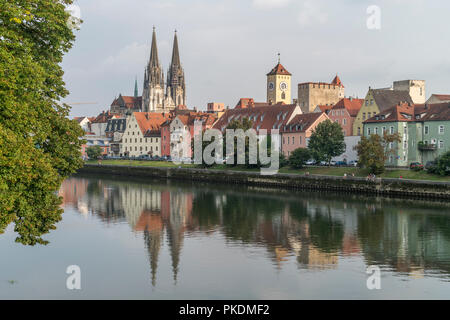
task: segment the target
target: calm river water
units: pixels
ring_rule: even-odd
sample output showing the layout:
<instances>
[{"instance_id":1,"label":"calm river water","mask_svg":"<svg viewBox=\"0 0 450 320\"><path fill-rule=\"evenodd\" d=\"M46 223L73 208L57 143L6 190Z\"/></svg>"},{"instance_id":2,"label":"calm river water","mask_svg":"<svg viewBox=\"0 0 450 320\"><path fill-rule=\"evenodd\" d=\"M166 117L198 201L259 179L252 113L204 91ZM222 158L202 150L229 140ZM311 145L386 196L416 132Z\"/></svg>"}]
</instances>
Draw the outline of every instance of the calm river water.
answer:
<instances>
[{"instance_id":1,"label":"calm river water","mask_svg":"<svg viewBox=\"0 0 450 320\"><path fill-rule=\"evenodd\" d=\"M28 298L87 299L368 299L385 299L450 298L450 203L367 197L358 195L300 192L209 184L126 180L113 178L75 177L64 182L60 192L65 201L63 219L51 233L43 237L51 242L48 246L27 247L16 243L12 225L0 238L0 249L3 257L0 261L0 299ZM81 290L68 290L66 268L75 264L81 268ZM368 290L366 282L369 276L366 272L367 266L378 266L381 271L381 289Z\"/></svg>"}]
</instances>

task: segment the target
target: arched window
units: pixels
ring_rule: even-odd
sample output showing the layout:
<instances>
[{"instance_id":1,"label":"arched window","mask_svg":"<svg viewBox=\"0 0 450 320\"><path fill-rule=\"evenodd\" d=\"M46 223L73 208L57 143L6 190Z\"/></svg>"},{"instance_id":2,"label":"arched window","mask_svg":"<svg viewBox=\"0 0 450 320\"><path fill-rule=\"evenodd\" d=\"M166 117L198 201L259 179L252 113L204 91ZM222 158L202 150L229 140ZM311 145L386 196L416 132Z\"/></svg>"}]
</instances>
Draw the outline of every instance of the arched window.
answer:
<instances>
[{"instance_id":1,"label":"arched window","mask_svg":"<svg viewBox=\"0 0 450 320\"><path fill-rule=\"evenodd\" d=\"M283 92L281 96L282 99L286 99L286 96L284 92Z\"/></svg>"}]
</instances>

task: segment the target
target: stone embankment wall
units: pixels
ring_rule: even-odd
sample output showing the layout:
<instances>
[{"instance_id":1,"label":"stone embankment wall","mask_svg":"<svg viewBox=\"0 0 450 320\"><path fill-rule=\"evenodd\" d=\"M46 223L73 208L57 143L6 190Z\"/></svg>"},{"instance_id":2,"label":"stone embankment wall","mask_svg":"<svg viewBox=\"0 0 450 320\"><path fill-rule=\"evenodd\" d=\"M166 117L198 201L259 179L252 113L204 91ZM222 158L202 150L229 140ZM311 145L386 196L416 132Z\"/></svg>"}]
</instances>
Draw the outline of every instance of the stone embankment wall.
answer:
<instances>
[{"instance_id":1,"label":"stone embankment wall","mask_svg":"<svg viewBox=\"0 0 450 320\"><path fill-rule=\"evenodd\" d=\"M423 198L450 199L450 182L420 181L418 180L379 178L374 181L368 181L364 178L356 177L344 177L313 175L308 176L297 174L280 174L268 176L263 176L258 172L252 172L191 168L167 168L151 167L104 165L97 165L87 164L78 172L96 174L158 179L168 179L235 184L292 189L319 190L325 190L376 195L401 196Z\"/></svg>"}]
</instances>

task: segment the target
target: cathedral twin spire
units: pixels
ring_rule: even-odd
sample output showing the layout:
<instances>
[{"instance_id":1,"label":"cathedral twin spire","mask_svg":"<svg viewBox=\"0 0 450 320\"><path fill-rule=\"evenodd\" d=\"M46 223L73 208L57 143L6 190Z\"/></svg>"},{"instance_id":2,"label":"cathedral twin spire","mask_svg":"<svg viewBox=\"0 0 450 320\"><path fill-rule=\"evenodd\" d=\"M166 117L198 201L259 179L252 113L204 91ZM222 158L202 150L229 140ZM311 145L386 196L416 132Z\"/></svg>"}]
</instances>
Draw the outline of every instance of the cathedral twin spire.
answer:
<instances>
[{"instance_id":1,"label":"cathedral twin spire","mask_svg":"<svg viewBox=\"0 0 450 320\"><path fill-rule=\"evenodd\" d=\"M173 109L179 105L185 105L185 84L184 71L181 65L178 44L177 33L175 32L172 56L172 62L169 68L167 79L167 87L164 89L164 73L159 62L155 28L153 28L152 40L150 58L148 65L145 70L144 79L144 86L142 104L142 110L153 112L168 111Z\"/></svg>"}]
</instances>

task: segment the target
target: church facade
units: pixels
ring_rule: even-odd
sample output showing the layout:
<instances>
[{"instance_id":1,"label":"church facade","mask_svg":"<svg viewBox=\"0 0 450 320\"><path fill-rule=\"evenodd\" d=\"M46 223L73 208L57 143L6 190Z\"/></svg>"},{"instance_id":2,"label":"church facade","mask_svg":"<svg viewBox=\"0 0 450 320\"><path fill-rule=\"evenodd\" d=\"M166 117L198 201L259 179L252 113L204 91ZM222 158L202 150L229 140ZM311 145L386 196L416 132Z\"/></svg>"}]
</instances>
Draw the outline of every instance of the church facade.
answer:
<instances>
[{"instance_id":1,"label":"church facade","mask_svg":"<svg viewBox=\"0 0 450 320\"><path fill-rule=\"evenodd\" d=\"M141 110L144 112L165 112L170 111L181 105L186 105L186 89L184 71L181 64L178 43L177 33L175 32L171 64L168 71L167 80L165 83L164 72L158 57L158 53L155 28L153 28L152 40L150 58L144 73L144 81L142 97L142 106Z\"/></svg>"}]
</instances>

